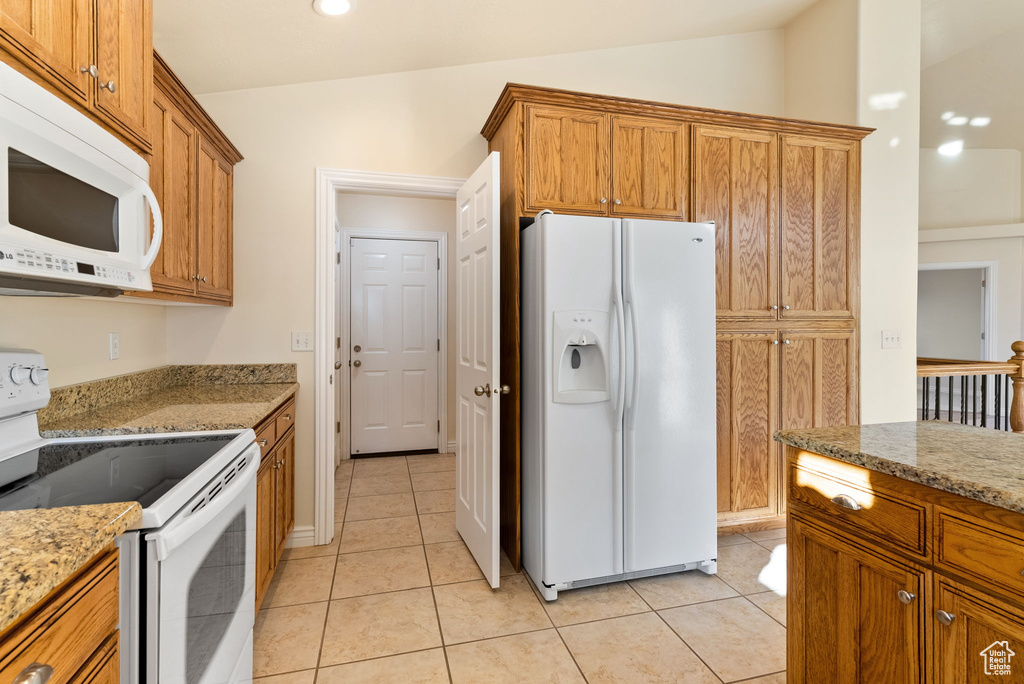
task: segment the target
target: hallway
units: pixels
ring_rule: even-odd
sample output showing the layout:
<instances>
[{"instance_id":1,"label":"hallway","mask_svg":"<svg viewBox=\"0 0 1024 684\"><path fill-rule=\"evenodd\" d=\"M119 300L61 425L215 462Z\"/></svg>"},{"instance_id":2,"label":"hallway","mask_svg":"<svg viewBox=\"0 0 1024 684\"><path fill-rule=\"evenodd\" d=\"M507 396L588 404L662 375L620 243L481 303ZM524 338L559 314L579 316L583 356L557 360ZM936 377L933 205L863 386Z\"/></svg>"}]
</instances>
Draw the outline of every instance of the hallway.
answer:
<instances>
[{"instance_id":1,"label":"hallway","mask_svg":"<svg viewBox=\"0 0 1024 684\"><path fill-rule=\"evenodd\" d=\"M423 683L538 682L695 682L752 682L774 684L785 682L785 598L771 590L785 586L785 529L720 538L718 576L692 572L563 592L556 603L543 603L524 574L516 574L504 558L500 589L491 591L455 529L455 456L421 455L343 461L336 474L336 536L330 545L287 550L266 596L255 626L255 675L259 684Z\"/></svg>"}]
</instances>

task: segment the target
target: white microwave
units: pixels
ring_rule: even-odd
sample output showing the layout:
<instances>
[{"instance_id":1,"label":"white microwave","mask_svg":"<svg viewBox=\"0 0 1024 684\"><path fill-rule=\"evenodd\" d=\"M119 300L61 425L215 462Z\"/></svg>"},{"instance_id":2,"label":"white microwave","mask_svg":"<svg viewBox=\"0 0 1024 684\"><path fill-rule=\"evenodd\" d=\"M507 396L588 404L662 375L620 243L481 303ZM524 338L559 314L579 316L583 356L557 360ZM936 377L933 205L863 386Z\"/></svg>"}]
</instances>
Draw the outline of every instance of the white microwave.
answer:
<instances>
[{"instance_id":1,"label":"white microwave","mask_svg":"<svg viewBox=\"0 0 1024 684\"><path fill-rule=\"evenodd\" d=\"M93 121L6 64L0 63L0 294L116 296L127 290L152 290L149 270L159 250L162 234L162 221L156 197L148 184L149 166L146 160Z\"/></svg>"}]
</instances>

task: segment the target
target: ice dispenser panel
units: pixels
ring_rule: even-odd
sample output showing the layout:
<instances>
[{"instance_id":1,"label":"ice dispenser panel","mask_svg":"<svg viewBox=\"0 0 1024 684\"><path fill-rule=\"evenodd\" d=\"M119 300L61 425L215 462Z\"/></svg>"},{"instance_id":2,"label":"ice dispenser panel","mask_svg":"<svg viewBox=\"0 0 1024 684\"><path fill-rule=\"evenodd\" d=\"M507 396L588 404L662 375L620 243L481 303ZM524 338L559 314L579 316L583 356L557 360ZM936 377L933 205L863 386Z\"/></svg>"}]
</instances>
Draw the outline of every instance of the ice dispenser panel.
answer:
<instances>
[{"instance_id":1,"label":"ice dispenser panel","mask_svg":"<svg viewBox=\"0 0 1024 684\"><path fill-rule=\"evenodd\" d=\"M608 352L609 322L608 312L596 311L563 311L554 313L553 340L553 401L560 403L595 403L609 400L607 356Z\"/></svg>"}]
</instances>

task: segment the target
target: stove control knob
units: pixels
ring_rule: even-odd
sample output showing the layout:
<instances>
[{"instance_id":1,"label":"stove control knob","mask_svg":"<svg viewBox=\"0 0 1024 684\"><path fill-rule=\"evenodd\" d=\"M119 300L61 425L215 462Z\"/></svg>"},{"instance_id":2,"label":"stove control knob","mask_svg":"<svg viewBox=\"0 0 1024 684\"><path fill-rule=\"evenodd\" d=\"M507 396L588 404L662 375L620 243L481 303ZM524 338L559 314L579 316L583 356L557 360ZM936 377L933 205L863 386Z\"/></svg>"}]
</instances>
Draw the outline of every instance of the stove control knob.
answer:
<instances>
[{"instance_id":1,"label":"stove control knob","mask_svg":"<svg viewBox=\"0 0 1024 684\"><path fill-rule=\"evenodd\" d=\"M30 380L33 385L40 385L45 383L48 377L48 368L33 367L30 372Z\"/></svg>"},{"instance_id":2,"label":"stove control knob","mask_svg":"<svg viewBox=\"0 0 1024 684\"><path fill-rule=\"evenodd\" d=\"M10 371L10 377L15 385L21 385L28 380L31 374L31 368L20 366L13 366Z\"/></svg>"}]
</instances>

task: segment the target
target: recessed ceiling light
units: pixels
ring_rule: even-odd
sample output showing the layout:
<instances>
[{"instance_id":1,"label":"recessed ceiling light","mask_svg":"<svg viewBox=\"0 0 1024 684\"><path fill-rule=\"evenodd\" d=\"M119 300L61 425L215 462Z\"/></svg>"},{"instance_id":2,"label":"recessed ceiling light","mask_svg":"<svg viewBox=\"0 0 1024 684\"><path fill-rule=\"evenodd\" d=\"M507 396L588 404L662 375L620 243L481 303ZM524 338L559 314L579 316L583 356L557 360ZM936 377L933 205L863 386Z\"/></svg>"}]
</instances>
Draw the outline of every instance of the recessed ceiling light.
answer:
<instances>
[{"instance_id":1,"label":"recessed ceiling light","mask_svg":"<svg viewBox=\"0 0 1024 684\"><path fill-rule=\"evenodd\" d=\"M956 140L940 145L937 152L941 155L950 157L959 155L963 150L963 140Z\"/></svg>"},{"instance_id":2,"label":"recessed ceiling light","mask_svg":"<svg viewBox=\"0 0 1024 684\"><path fill-rule=\"evenodd\" d=\"M979 127L983 127L989 125L991 121L991 117L974 117L969 122L971 126Z\"/></svg>"},{"instance_id":3,"label":"recessed ceiling light","mask_svg":"<svg viewBox=\"0 0 1024 684\"><path fill-rule=\"evenodd\" d=\"M947 111L941 115L941 120L946 121L950 119L955 115L953 111Z\"/></svg>"},{"instance_id":4,"label":"recessed ceiling light","mask_svg":"<svg viewBox=\"0 0 1024 684\"><path fill-rule=\"evenodd\" d=\"M955 116L947 120L948 125L961 126L967 124L969 118L965 116Z\"/></svg>"},{"instance_id":5,"label":"recessed ceiling light","mask_svg":"<svg viewBox=\"0 0 1024 684\"><path fill-rule=\"evenodd\" d=\"M352 4L350 0L313 0L313 8L319 15L331 17L344 14L351 10Z\"/></svg>"},{"instance_id":6,"label":"recessed ceiling light","mask_svg":"<svg viewBox=\"0 0 1024 684\"><path fill-rule=\"evenodd\" d=\"M895 147L899 145L900 141L899 137L892 137L889 142L889 146L894 148Z\"/></svg>"}]
</instances>

